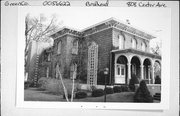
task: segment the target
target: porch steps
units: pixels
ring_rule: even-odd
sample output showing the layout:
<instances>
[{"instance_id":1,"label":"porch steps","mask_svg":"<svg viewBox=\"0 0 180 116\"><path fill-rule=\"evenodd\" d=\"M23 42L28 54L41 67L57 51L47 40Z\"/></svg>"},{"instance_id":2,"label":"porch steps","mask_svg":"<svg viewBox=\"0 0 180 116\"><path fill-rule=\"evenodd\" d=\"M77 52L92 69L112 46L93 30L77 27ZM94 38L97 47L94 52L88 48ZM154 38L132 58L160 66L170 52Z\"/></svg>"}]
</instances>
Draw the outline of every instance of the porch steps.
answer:
<instances>
[{"instance_id":1,"label":"porch steps","mask_svg":"<svg viewBox=\"0 0 180 116\"><path fill-rule=\"evenodd\" d=\"M161 93L156 93L153 97L154 100L159 100L160 102L161 98Z\"/></svg>"}]
</instances>

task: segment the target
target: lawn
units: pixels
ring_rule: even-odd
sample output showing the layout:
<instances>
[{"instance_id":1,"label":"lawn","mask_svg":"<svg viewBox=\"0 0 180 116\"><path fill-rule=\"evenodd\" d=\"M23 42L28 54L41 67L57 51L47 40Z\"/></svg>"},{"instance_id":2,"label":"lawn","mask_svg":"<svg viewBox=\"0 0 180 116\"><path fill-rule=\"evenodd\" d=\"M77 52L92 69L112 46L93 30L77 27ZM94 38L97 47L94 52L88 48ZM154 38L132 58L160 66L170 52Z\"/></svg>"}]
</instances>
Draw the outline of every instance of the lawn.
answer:
<instances>
[{"instance_id":1,"label":"lawn","mask_svg":"<svg viewBox=\"0 0 180 116\"><path fill-rule=\"evenodd\" d=\"M63 96L61 95L54 94L49 92L40 90L33 88L29 88L24 91L24 100L27 101L66 101L64 98L63 100ZM120 93L108 94L106 98L107 100L105 101L110 102L133 102L133 98L134 92L122 92ZM104 96L98 97L91 97L87 96L89 97L82 99L74 99L74 102L104 102Z\"/></svg>"},{"instance_id":2,"label":"lawn","mask_svg":"<svg viewBox=\"0 0 180 116\"><path fill-rule=\"evenodd\" d=\"M134 92L122 92L120 93L108 94L106 98L106 102L133 102L133 100ZM89 97L82 99L74 99L75 102L88 102L86 101L91 102L104 102L104 96L100 96L102 97Z\"/></svg>"}]
</instances>

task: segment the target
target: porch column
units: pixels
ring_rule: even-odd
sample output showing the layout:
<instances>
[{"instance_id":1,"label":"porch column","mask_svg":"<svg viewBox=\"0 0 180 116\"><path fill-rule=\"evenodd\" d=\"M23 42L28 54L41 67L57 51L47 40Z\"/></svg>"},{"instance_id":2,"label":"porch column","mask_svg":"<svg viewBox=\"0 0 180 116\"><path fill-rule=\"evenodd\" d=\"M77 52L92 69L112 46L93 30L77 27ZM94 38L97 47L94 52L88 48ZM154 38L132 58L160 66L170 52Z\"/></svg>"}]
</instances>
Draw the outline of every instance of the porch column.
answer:
<instances>
[{"instance_id":1,"label":"porch column","mask_svg":"<svg viewBox=\"0 0 180 116\"><path fill-rule=\"evenodd\" d=\"M154 74L154 68L153 64L151 68L152 70L152 83L154 84L155 83Z\"/></svg>"},{"instance_id":2,"label":"porch column","mask_svg":"<svg viewBox=\"0 0 180 116\"><path fill-rule=\"evenodd\" d=\"M128 83L129 85L129 81L131 78L131 64L132 63L128 62Z\"/></svg>"},{"instance_id":3,"label":"porch column","mask_svg":"<svg viewBox=\"0 0 180 116\"><path fill-rule=\"evenodd\" d=\"M141 67L141 80L145 79L144 78L144 74L143 76L144 71L144 67L142 63L140 67Z\"/></svg>"}]
</instances>

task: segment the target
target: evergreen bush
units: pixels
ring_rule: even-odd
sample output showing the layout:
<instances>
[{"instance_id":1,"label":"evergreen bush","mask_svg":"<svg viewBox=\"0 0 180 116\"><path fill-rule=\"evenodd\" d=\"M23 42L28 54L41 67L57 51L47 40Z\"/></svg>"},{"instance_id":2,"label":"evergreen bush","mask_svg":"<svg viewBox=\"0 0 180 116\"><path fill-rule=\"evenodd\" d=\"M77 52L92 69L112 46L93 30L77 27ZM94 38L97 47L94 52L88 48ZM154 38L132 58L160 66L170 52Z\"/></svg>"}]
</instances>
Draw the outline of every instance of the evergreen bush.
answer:
<instances>
[{"instance_id":1,"label":"evergreen bush","mask_svg":"<svg viewBox=\"0 0 180 116\"><path fill-rule=\"evenodd\" d=\"M104 95L104 90L102 89L95 89L97 90L93 90L92 93L92 97L99 97Z\"/></svg>"},{"instance_id":2,"label":"evergreen bush","mask_svg":"<svg viewBox=\"0 0 180 116\"><path fill-rule=\"evenodd\" d=\"M68 94L68 98L70 99L71 98L71 94ZM63 95L63 99L66 99L65 94Z\"/></svg>"},{"instance_id":3,"label":"evergreen bush","mask_svg":"<svg viewBox=\"0 0 180 116\"><path fill-rule=\"evenodd\" d=\"M91 91L98 89L96 87L96 86L91 86Z\"/></svg>"},{"instance_id":4,"label":"evergreen bush","mask_svg":"<svg viewBox=\"0 0 180 116\"><path fill-rule=\"evenodd\" d=\"M136 92L134 96L134 102L146 102L150 103L153 102L153 98L150 93L148 89L144 80L143 79L140 83L140 85Z\"/></svg>"},{"instance_id":5,"label":"evergreen bush","mask_svg":"<svg viewBox=\"0 0 180 116\"><path fill-rule=\"evenodd\" d=\"M84 98L88 97L87 96L87 93L85 92L80 91L75 94L75 98L79 99Z\"/></svg>"},{"instance_id":6,"label":"evergreen bush","mask_svg":"<svg viewBox=\"0 0 180 116\"><path fill-rule=\"evenodd\" d=\"M27 81L25 82L24 83L24 89L30 88L29 87L31 84L31 82Z\"/></svg>"},{"instance_id":7,"label":"evergreen bush","mask_svg":"<svg viewBox=\"0 0 180 116\"><path fill-rule=\"evenodd\" d=\"M114 93L118 93L122 92L122 90L120 86L114 86L113 89Z\"/></svg>"},{"instance_id":8,"label":"evergreen bush","mask_svg":"<svg viewBox=\"0 0 180 116\"><path fill-rule=\"evenodd\" d=\"M130 80L129 84L129 88L131 91L135 91L135 84L139 84L139 81L136 75L134 74L133 74Z\"/></svg>"},{"instance_id":9,"label":"evergreen bush","mask_svg":"<svg viewBox=\"0 0 180 116\"><path fill-rule=\"evenodd\" d=\"M128 92L129 90L128 86L126 85L122 85L121 88L122 92Z\"/></svg>"},{"instance_id":10,"label":"evergreen bush","mask_svg":"<svg viewBox=\"0 0 180 116\"><path fill-rule=\"evenodd\" d=\"M107 93L105 94L113 94L114 93L113 88L109 87L107 87L103 90Z\"/></svg>"}]
</instances>

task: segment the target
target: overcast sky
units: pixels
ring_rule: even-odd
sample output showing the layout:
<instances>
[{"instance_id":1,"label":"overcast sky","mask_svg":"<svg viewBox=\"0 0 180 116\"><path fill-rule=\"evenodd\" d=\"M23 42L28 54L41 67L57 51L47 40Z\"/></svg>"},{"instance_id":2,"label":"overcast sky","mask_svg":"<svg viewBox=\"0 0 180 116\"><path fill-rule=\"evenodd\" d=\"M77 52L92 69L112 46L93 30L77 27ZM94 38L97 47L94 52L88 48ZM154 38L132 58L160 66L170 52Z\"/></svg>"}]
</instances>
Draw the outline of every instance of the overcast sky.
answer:
<instances>
[{"instance_id":1,"label":"overcast sky","mask_svg":"<svg viewBox=\"0 0 180 116\"><path fill-rule=\"evenodd\" d=\"M149 32L157 36L157 38L152 41L152 46L155 45L153 41L157 41L162 40L163 42L163 38L169 38L170 40L171 28L171 17L170 10L167 8L132 8L112 7L69 7L71 8L65 7L26 7L28 8L23 8L24 15L25 14L30 13L31 16L37 16L41 13L45 14L45 16L49 17L53 14L57 15L58 21L61 22L61 27L66 26L79 30L81 30L88 27L92 25L108 19L112 17L113 17L122 21L126 22L126 18L130 21L131 25L133 25L147 32Z\"/></svg>"}]
</instances>

